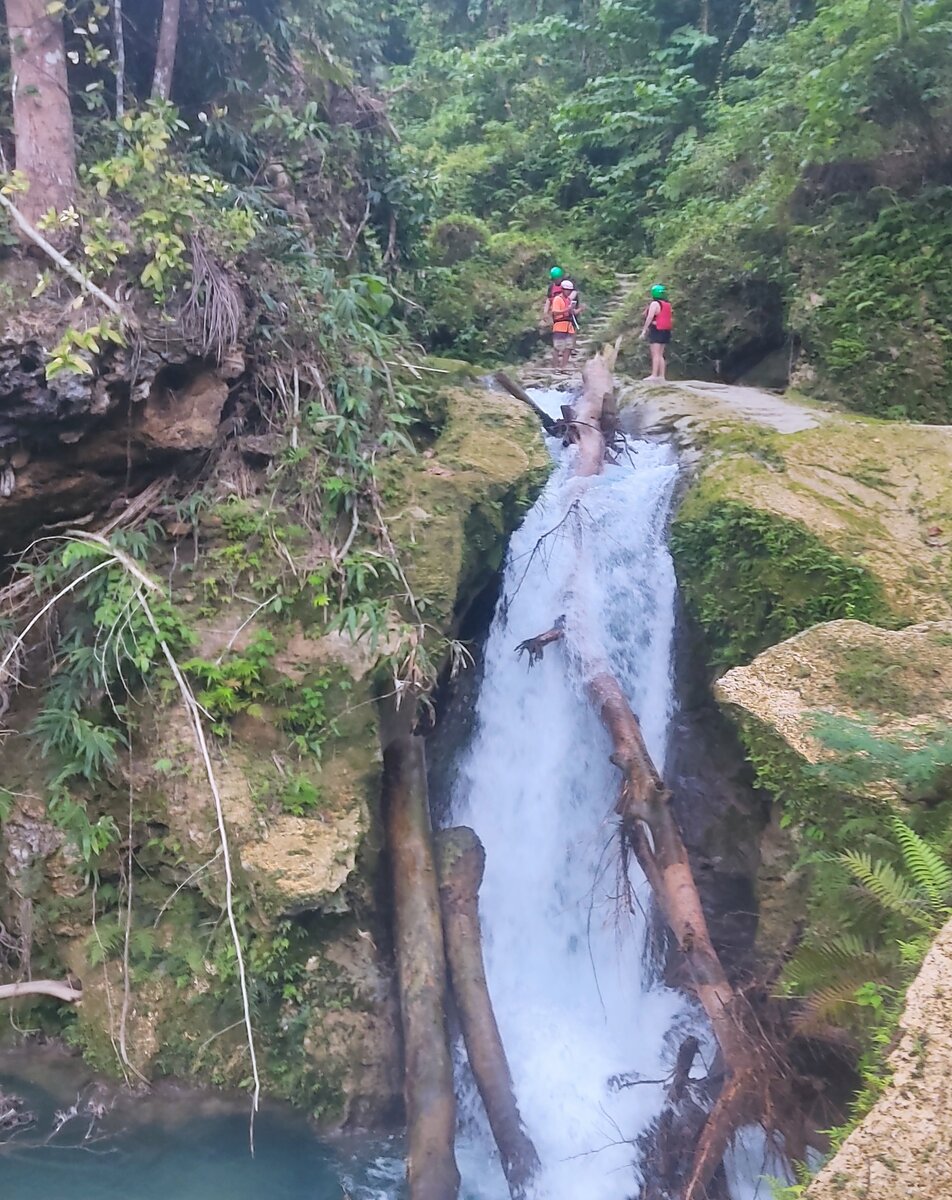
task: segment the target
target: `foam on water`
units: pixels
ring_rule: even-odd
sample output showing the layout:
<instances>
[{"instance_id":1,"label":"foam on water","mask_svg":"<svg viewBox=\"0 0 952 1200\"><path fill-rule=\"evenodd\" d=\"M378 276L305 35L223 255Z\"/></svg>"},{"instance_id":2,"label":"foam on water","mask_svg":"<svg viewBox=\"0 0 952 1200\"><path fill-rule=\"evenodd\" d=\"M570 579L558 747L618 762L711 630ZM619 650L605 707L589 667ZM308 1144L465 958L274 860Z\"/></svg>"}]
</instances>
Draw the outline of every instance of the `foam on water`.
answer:
<instances>
[{"instance_id":1,"label":"foam on water","mask_svg":"<svg viewBox=\"0 0 952 1200\"><path fill-rule=\"evenodd\" d=\"M678 467L668 446L633 443L629 458L595 479L579 480L571 472L574 449L563 452L548 485L510 544L501 598L488 639L474 736L460 762L452 808L452 823L472 825L486 846L487 868L480 901L488 979L523 1118L544 1163L539 1195L551 1200L624 1200L633 1192L632 1140L658 1115L664 1098L661 1084L612 1089L611 1076L636 1072L647 1080L660 1080L670 1069L672 1029L687 1016L685 1000L659 983L646 955L646 923L637 903L633 914L624 904L614 810L620 775L609 760L610 742L584 694L580 665L570 648L584 646L585 661L608 660L641 719L647 746L661 768L673 704L672 669L675 579L664 533ZM491 1154L481 1135L478 1103L466 1103L477 1151L464 1149L460 1157L468 1193L488 1199L506 1195L498 1169L486 1167ZM560 615L566 619L566 639L532 669L514 652L518 642L551 628ZM636 866L629 880L641 905L648 907L647 886ZM566 393L536 393L537 403L556 413Z\"/></svg>"}]
</instances>

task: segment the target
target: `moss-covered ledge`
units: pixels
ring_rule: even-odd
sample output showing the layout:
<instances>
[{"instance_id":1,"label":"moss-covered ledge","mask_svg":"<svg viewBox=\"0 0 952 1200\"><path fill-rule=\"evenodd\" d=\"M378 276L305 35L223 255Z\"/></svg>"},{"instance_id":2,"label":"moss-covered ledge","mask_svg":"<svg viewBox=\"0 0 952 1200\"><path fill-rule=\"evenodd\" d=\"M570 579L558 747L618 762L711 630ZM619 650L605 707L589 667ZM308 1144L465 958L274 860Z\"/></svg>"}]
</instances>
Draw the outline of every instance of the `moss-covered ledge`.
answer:
<instances>
[{"instance_id":1,"label":"moss-covered ledge","mask_svg":"<svg viewBox=\"0 0 952 1200\"><path fill-rule=\"evenodd\" d=\"M453 387L442 392L443 418L439 437L424 453L418 469L408 470L405 460L392 459L382 467L382 493L387 521L415 593L424 600L427 621L450 632L495 571L502 566L510 532L516 527L541 490L551 466L537 420L523 405L501 394L474 387L464 389Z\"/></svg>"},{"instance_id":2,"label":"moss-covered ledge","mask_svg":"<svg viewBox=\"0 0 952 1200\"><path fill-rule=\"evenodd\" d=\"M753 420L725 421L725 404L714 409L703 396L695 402L691 439L702 460L672 528L672 551L688 609L706 633L712 665L722 667L747 661L764 648L819 622L849 617L891 627L952 615L952 471L952 428L880 422L829 411L812 427L785 433ZM690 408L692 400L679 394L675 403Z\"/></svg>"}]
</instances>

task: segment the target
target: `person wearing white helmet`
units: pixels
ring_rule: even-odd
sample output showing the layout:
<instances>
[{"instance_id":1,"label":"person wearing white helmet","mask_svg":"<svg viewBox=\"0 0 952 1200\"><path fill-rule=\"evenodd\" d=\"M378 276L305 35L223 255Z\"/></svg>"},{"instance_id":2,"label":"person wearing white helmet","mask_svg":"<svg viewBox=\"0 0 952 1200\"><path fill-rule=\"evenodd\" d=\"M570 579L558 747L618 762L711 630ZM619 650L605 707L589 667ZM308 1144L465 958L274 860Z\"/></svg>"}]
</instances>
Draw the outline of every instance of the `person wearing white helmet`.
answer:
<instances>
[{"instance_id":1,"label":"person wearing white helmet","mask_svg":"<svg viewBox=\"0 0 952 1200\"><path fill-rule=\"evenodd\" d=\"M563 280L559 292L553 296L550 306L550 316L552 323L553 368L557 370L566 370L575 345L577 328L577 307L575 299L576 294L574 284L569 280Z\"/></svg>"}]
</instances>

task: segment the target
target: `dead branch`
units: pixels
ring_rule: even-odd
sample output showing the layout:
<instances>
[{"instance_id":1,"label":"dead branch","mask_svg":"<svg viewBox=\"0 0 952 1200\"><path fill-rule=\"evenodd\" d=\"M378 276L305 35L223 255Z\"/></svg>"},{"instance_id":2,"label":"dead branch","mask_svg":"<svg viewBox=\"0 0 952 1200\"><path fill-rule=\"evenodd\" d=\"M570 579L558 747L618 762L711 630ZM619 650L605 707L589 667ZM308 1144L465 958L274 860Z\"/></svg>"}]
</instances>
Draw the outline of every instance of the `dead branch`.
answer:
<instances>
[{"instance_id":1,"label":"dead branch","mask_svg":"<svg viewBox=\"0 0 952 1200\"><path fill-rule=\"evenodd\" d=\"M542 660L545 647L561 639L564 633L564 617L560 617L553 628L544 633L523 641L516 646L516 653L521 654L528 654L528 665L531 667Z\"/></svg>"},{"instance_id":2,"label":"dead branch","mask_svg":"<svg viewBox=\"0 0 952 1200\"><path fill-rule=\"evenodd\" d=\"M0 985L0 1000L33 995L49 996L65 1002L75 1003L81 1001L83 994L81 987L66 982L51 980L32 980Z\"/></svg>"},{"instance_id":3,"label":"dead branch","mask_svg":"<svg viewBox=\"0 0 952 1200\"><path fill-rule=\"evenodd\" d=\"M506 391L530 407L539 419L543 427L548 434L556 434L558 423L533 400L522 386L508 376L505 372L497 371L493 377Z\"/></svg>"},{"instance_id":4,"label":"dead branch","mask_svg":"<svg viewBox=\"0 0 952 1200\"><path fill-rule=\"evenodd\" d=\"M132 323L131 314L126 313L116 301L96 285L89 277L85 275L43 237L16 206L0 190L0 203L7 211L24 236L38 247L58 267L84 291L99 301L124 324Z\"/></svg>"}]
</instances>

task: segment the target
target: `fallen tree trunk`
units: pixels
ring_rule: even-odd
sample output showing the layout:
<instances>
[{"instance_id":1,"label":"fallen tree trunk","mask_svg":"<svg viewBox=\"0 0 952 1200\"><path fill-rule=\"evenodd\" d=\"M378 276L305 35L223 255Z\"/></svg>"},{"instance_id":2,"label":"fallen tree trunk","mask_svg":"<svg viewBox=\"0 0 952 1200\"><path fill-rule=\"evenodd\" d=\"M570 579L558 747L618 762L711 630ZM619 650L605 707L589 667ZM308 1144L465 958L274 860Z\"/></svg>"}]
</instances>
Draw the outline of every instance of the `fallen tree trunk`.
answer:
<instances>
[{"instance_id":1,"label":"fallen tree trunk","mask_svg":"<svg viewBox=\"0 0 952 1200\"><path fill-rule=\"evenodd\" d=\"M702 1200L736 1128L751 1120L761 1119L768 1113L770 1064L745 997L732 987L712 942L685 846L670 806L671 797L647 752L638 720L607 662L585 657L592 654L587 638L571 644L592 703L612 741L612 761L622 772L622 788L617 806L624 846L635 853L682 955L693 990L706 1013L719 1046L724 1078L720 1092L698 1138L689 1170L683 1176L681 1200ZM615 354L609 350L585 364L582 393L569 426L570 438L580 446L575 475L592 476L602 472L606 455L606 435L612 431L614 419L612 373ZM520 644L517 649L528 654L530 664L542 656L545 646L572 635L561 621L550 630Z\"/></svg>"},{"instance_id":2,"label":"fallen tree trunk","mask_svg":"<svg viewBox=\"0 0 952 1200\"><path fill-rule=\"evenodd\" d=\"M433 854L423 739L408 732L395 736L384 748L384 789L387 835L393 874L396 954L405 1058L405 1096L408 1126L407 1172L411 1200L455 1200L460 1182L454 1152L455 1122L456 1115L452 1063L446 1025L446 969L440 905Z\"/></svg>"},{"instance_id":3,"label":"fallen tree trunk","mask_svg":"<svg viewBox=\"0 0 952 1200\"><path fill-rule=\"evenodd\" d=\"M556 433L558 423L531 398L524 388L502 371L497 371L494 376L496 381L513 396L529 406L539 419L541 424L548 434Z\"/></svg>"},{"instance_id":4,"label":"fallen tree trunk","mask_svg":"<svg viewBox=\"0 0 952 1200\"><path fill-rule=\"evenodd\" d=\"M478 893L484 873L485 851L474 830L464 827L444 830L436 836L436 853L447 960L467 1054L500 1155L512 1200L523 1200L540 1166L537 1153L523 1126L514 1095L510 1071L490 999L483 962L478 907Z\"/></svg>"},{"instance_id":5,"label":"fallen tree trunk","mask_svg":"<svg viewBox=\"0 0 952 1200\"><path fill-rule=\"evenodd\" d=\"M81 1000L83 993L81 988L64 981L46 980L33 980L3 985L0 985L0 1000L25 996L35 996L40 995L52 997L61 1001L74 1003Z\"/></svg>"}]
</instances>

